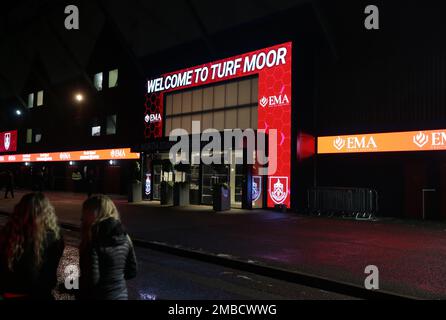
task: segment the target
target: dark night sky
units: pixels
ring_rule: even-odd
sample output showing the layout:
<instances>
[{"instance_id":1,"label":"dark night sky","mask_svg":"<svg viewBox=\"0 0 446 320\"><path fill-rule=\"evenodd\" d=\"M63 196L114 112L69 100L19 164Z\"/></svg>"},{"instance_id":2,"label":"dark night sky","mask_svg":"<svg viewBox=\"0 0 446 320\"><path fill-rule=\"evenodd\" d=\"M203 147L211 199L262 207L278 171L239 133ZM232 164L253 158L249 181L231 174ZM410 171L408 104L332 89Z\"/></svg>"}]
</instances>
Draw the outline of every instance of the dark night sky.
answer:
<instances>
[{"instance_id":1,"label":"dark night sky","mask_svg":"<svg viewBox=\"0 0 446 320\"><path fill-rule=\"evenodd\" d=\"M166 0L160 1L138 0L16 0L14 1L2 1L0 16L0 98L15 94L21 94L23 87L28 79L31 67L37 63L42 64L51 84L67 80L80 74L86 68L99 36L107 20L116 27L121 36L116 38L126 45L134 56L139 59L183 43L206 37L233 27L254 21L275 13L308 4L313 7L327 38L340 58L364 54L365 58L374 40L379 38L379 47L391 54L393 49L405 42L416 48L434 40L446 26L442 8L439 1L423 1L409 0L405 1L389 0L366 1L360 0L280 0ZM373 2L380 7L382 24L386 28L372 36L364 36L363 32L364 6ZM80 12L80 31L67 31L64 27L64 7L70 4L78 5ZM293 29L293 22L289 21L289 26Z\"/></svg>"},{"instance_id":2,"label":"dark night sky","mask_svg":"<svg viewBox=\"0 0 446 320\"><path fill-rule=\"evenodd\" d=\"M75 1L41 0L21 0L4 4L0 16L0 97L10 95L12 89L19 93L26 82L31 65L38 61L42 63L51 83L55 83L69 79L81 72L79 65L83 67L87 65L98 37L104 27L107 16L118 29L123 39L135 56L139 58L161 50L245 23L272 13L292 7L308 1L300 0L255 0L243 1L231 0L219 1L197 0L168 0L158 1L136 0L95 0ZM78 5L80 12L80 31L67 31L64 27L64 7L70 4Z\"/></svg>"}]
</instances>

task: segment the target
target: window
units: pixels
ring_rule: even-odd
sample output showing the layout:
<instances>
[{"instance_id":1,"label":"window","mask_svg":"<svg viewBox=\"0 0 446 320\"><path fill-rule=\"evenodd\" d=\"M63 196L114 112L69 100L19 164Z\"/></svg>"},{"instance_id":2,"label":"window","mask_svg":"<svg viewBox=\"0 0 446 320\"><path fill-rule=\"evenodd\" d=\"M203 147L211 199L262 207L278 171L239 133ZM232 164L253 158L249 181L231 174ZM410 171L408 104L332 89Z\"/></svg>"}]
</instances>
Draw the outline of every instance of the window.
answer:
<instances>
[{"instance_id":1,"label":"window","mask_svg":"<svg viewBox=\"0 0 446 320\"><path fill-rule=\"evenodd\" d=\"M257 129L258 91L258 77L227 82L201 88L169 93L166 95L165 104L166 119L165 120L165 134L167 137L172 130L178 128L186 129L190 133L192 121L201 121L201 130L212 128L219 130L239 128L243 130L248 128Z\"/></svg>"},{"instance_id":2,"label":"window","mask_svg":"<svg viewBox=\"0 0 446 320\"><path fill-rule=\"evenodd\" d=\"M35 134L35 142L38 143L40 142L42 138L42 134L40 132L39 134Z\"/></svg>"},{"instance_id":3,"label":"window","mask_svg":"<svg viewBox=\"0 0 446 320\"><path fill-rule=\"evenodd\" d=\"M90 129L92 129L91 131L91 135L94 136L100 136L101 134L101 126L94 126Z\"/></svg>"},{"instance_id":4,"label":"window","mask_svg":"<svg viewBox=\"0 0 446 320\"><path fill-rule=\"evenodd\" d=\"M107 87L111 88L116 87L118 84L118 69L114 69L114 70L109 71L109 80L108 78L109 86Z\"/></svg>"},{"instance_id":5,"label":"window","mask_svg":"<svg viewBox=\"0 0 446 320\"><path fill-rule=\"evenodd\" d=\"M38 90L37 97L37 106L42 106L43 104L43 94L44 94L43 90L39 91Z\"/></svg>"},{"instance_id":6,"label":"window","mask_svg":"<svg viewBox=\"0 0 446 320\"><path fill-rule=\"evenodd\" d=\"M32 129L27 129L26 134L26 143L32 143L33 134L32 133Z\"/></svg>"},{"instance_id":7,"label":"window","mask_svg":"<svg viewBox=\"0 0 446 320\"><path fill-rule=\"evenodd\" d=\"M95 88L99 91L101 91L103 86L103 73L101 72L96 74L95 73L94 80L94 84Z\"/></svg>"},{"instance_id":8,"label":"window","mask_svg":"<svg viewBox=\"0 0 446 320\"><path fill-rule=\"evenodd\" d=\"M106 128L106 134L108 135L112 135L116 134L116 124L117 116L115 115L109 115L108 117L107 115Z\"/></svg>"},{"instance_id":9,"label":"window","mask_svg":"<svg viewBox=\"0 0 446 320\"><path fill-rule=\"evenodd\" d=\"M34 104L34 93L30 93L28 96L28 108L33 108Z\"/></svg>"}]
</instances>

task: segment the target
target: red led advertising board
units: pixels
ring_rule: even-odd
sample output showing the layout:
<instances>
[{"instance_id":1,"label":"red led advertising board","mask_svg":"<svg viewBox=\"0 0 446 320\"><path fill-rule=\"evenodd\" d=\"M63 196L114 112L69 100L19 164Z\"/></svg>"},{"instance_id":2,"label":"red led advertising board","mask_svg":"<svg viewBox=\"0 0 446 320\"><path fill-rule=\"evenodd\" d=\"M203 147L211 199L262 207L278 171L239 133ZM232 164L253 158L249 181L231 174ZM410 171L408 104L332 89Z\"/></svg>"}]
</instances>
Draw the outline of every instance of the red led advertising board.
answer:
<instances>
[{"instance_id":1,"label":"red led advertising board","mask_svg":"<svg viewBox=\"0 0 446 320\"><path fill-rule=\"evenodd\" d=\"M247 53L221 60L200 65L164 74L159 77L148 81L144 118L146 139L152 139L161 138L163 134L164 94L172 91L200 86L227 80L254 75L258 75L258 130L264 130L266 134L271 129L277 129L277 155L280 159L277 164L277 169L269 175L267 180L268 186L268 207L272 207L276 204L285 204L288 208L290 204L291 141L291 98L292 42L282 44Z\"/></svg>"},{"instance_id":2,"label":"red led advertising board","mask_svg":"<svg viewBox=\"0 0 446 320\"><path fill-rule=\"evenodd\" d=\"M109 149L95 150L77 151L45 153L24 154L6 155L0 155L0 163L27 162L39 162L72 161L80 161L103 160L116 160L135 159L139 159L139 153L132 153L129 148L124 148L120 149Z\"/></svg>"},{"instance_id":3,"label":"red led advertising board","mask_svg":"<svg viewBox=\"0 0 446 320\"><path fill-rule=\"evenodd\" d=\"M11 152L15 152L17 149L17 130L13 130L11 131L1 132L0 135L0 153Z\"/></svg>"}]
</instances>

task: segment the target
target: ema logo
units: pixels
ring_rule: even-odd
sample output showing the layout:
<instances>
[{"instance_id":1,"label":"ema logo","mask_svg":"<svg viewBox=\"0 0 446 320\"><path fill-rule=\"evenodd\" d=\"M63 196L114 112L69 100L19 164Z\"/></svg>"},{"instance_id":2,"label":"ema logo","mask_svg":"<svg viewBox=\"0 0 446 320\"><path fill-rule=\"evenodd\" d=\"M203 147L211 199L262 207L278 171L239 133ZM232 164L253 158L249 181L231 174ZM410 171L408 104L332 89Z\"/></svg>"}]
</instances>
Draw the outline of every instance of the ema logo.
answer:
<instances>
[{"instance_id":1,"label":"ema logo","mask_svg":"<svg viewBox=\"0 0 446 320\"><path fill-rule=\"evenodd\" d=\"M290 102L288 97L285 93L285 95L279 94L281 95L276 95L267 97L263 96L260 100L259 102L262 107L265 108L266 106L271 107L278 107L288 105Z\"/></svg>"},{"instance_id":2,"label":"ema logo","mask_svg":"<svg viewBox=\"0 0 446 320\"><path fill-rule=\"evenodd\" d=\"M340 137L337 137L335 140L334 138L333 145L336 149L340 151L345 145L345 140Z\"/></svg>"},{"instance_id":3,"label":"ema logo","mask_svg":"<svg viewBox=\"0 0 446 320\"><path fill-rule=\"evenodd\" d=\"M151 123L160 122L161 120L161 114L159 113L155 114L147 114L145 117L145 122L147 123Z\"/></svg>"},{"instance_id":4,"label":"ema logo","mask_svg":"<svg viewBox=\"0 0 446 320\"><path fill-rule=\"evenodd\" d=\"M377 149L377 145L372 135L369 139L365 136L361 137L354 136L352 137L348 137L344 139L340 137L335 138L333 142L333 146L339 151L341 151L344 147L348 150L356 150L360 149L364 150L373 149Z\"/></svg>"},{"instance_id":5,"label":"ema logo","mask_svg":"<svg viewBox=\"0 0 446 320\"><path fill-rule=\"evenodd\" d=\"M414 136L413 137L413 143L416 145L420 148L424 147L429 141L429 136L420 131L419 133Z\"/></svg>"},{"instance_id":6,"label":"ema logo","mask_svg":"<svg viewBox=\"0 0 446 320\"><path fill-rule=\"evenodd\" d=\"M11 132L10 134L9 132L4 134L4 146L5 150L9 150L11 142Z\"/></svg>"},{"instance_id":7,"label":"ema logo","mask_svg":"<svg viewBox=\"0 0 446 320\"><path fill-rule=\"evenodd\" d=\"M281 204L286 200L288 193L288 177L279 177L275 176L277 177L269 177L269 193L271 198L275 204Z\"/></svg>"}]
</instances>

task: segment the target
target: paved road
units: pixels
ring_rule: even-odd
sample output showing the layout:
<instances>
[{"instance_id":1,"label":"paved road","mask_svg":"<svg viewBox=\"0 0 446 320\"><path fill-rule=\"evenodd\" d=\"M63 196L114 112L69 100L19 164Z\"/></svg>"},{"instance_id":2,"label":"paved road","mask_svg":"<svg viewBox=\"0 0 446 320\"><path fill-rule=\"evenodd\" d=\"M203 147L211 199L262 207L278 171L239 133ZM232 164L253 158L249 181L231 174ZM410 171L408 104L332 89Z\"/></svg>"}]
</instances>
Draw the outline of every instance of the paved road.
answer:
<instances>
[{"instance_id":1,"label":"paved road","mask_svg":"<svg viewBox=\"0 0 446 320\"><path fill-rule=\"evenodd\" d=\"M128 282L129 292L129 298L135 300L183 300L187 299L222 300L234 300L238 299L259 300L273 299L286 300L292 299L299 300L320 299L339 300L350 299L350 297L311 288L252 274L180 257L151 250L137 247L136 252L138 259L138 276ZM79 233L63 229L63 233L67 246L59 268L59 282L63 284L63 271L68 264L78 264L78 253L77 246L79 242ZM57 299L68 300L74 299L73 295L56 291ZM6 222L6 218L0 214L0 228Z\"/></svg>"},{"instance_id":2,"label":"paved road","mask_svg":"<svg viewBox=\"0 0 446 320\"><path fill-rule=\"evenodd\" d=\"M348 297L277 280L235 270L165 254L160 253L150 250L138 248L137 253L140 265L140 276L129 284L132 298L141 299L147 298L166 299L213 299L217 300L234 299L309 299L348 299Z\"/></svg>"},{"instance_id":3,"label":"paved road","mask_svg":"<svg viewBox=\"0 0 446 320\"><path fill-rule=\"evenodd\" d=\"M446 299L446 225L442 223L428 223L396 220L392 221L384 220L369 222L324 218L319 218L261 210L246 211L237 209L227 213L215 213L207 206L192 206L179 208L163 207L154 202L133 204L127 203L126 197L112 197L121 214L122 220L133 237L213 254L221 254L247 261L253 261L298 272L305 273L362 286L365 278L365 268L369 265L376 265L379 269L380 288L387 291L420 298ZM84 195L56 192L48 192L48 196L55 206L60 221L76 224L80 224L80 211ZM10 212L17 200L0 200L0 211Z\"/></svg>"}]
</instances>

